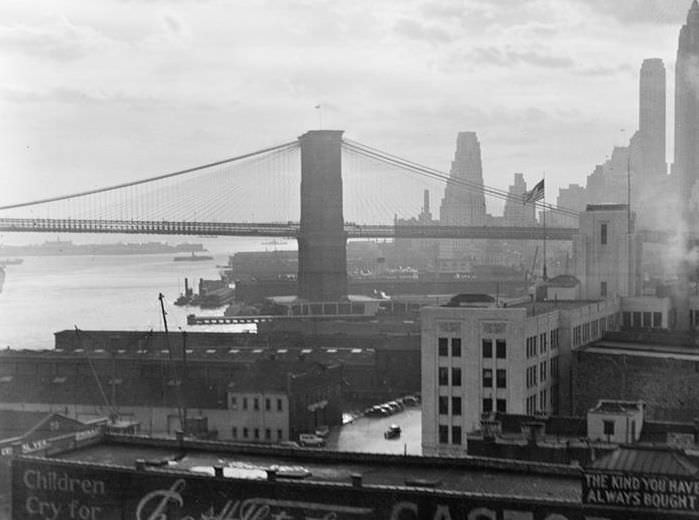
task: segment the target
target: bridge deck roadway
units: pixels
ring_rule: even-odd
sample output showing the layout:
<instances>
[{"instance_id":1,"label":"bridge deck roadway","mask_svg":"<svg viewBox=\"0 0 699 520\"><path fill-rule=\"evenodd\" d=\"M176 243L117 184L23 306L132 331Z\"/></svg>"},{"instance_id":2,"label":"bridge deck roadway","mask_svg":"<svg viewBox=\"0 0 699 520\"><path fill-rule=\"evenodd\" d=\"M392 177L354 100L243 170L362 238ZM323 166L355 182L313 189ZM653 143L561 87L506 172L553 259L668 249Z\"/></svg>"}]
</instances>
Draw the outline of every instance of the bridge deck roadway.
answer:
<instances>
[{"instance_id":1,"label":"bridge deck roadway","mask_svg":"<svg viewBox=\"0 0 699 520\"><path fill-rule=\"evenodd\" d=\"M245 223L154 221L62 219L0 218L0 232L104 233L170 235L247 236L297 238L300 234L300 227L298 223ZM578 232L577 228L540 227L488 226L413 226L367 225L345 224L345 231L349 238L457 239L543 240L544 234L548 240L572 240L573 236ZM670 237L670 233L660 232L648 232L643 235L646 242L666 242Z\"/></svg>"}]
</instances>

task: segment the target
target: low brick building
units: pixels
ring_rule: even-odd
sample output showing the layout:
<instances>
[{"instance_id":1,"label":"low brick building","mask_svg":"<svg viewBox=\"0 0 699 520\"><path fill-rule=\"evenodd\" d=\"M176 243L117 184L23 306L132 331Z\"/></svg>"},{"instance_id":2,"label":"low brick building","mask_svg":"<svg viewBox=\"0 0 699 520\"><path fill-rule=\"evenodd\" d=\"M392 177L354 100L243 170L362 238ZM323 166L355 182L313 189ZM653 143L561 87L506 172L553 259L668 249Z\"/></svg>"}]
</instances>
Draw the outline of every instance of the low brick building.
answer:
<instances>
[{"instance_id":1,"label":"low brick building","mask_svg":"<svg viewBox=\"0 0 699 520\"><path fill-rule=\"evenodd\" d=\"M646 414L649 419L690 422L699 415L699 350L693 337L668 333L620 332L607 335L601 340L575 350L573 363L574 415L583 415L601 399L644 401Z\"/></svg>"}]
</instances>

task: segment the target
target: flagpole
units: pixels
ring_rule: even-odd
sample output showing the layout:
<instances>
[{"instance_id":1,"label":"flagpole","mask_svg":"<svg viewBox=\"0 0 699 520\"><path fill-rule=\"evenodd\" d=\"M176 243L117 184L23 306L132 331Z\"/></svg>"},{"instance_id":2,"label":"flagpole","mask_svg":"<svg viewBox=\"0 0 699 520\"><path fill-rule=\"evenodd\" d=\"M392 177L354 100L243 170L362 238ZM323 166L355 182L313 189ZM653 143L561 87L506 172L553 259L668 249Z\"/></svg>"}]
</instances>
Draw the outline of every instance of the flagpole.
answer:
<instances>
[{"instance_id":1,"label":"flagpole","mask_svg":"<svg viewBox=\"0 0 699 520\"><path fill-rule=\"evenodd\" d=\"M547 257L547 252L546 245L547 239L546 216L546 203L545 180L545 171L543 174L543 188L544 186L543 195L543 202L542 206L543 212L543 232L544 230L543 239L543 267L542 272L543 280L546 281L547 279L547 263L546 265Z\"/></svg>"}]
</instances>

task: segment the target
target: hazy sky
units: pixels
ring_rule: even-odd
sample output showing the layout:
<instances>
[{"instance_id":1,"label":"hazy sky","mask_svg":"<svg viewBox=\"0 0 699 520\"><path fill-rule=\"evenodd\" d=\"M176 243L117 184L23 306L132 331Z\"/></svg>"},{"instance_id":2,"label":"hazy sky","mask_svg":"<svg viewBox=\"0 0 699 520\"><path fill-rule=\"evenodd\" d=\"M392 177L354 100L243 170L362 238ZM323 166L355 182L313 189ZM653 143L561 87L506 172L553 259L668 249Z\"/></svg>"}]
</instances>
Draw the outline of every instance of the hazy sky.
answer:
<instances>
[{"instance_id":1,"label":"hazy sky","mask_svg":"<svg viewBox=\"0 0 699 520\"><path fill-rule=\"evenodd\" d=\"M322 105L323 127L344 129L348 137L448 171L458 130L476 130L481 141L486 183L505 188L516 171L524 171L530 186L546 170L549 200L554 199L559 186L579 182L618 145L625 142L637 126L638 70L644 57L663 57L668 69L668 92L672 93L677 35L691 0L270 0L266 1L172 0L84 0L48 1L4 0L0 5L0 169L3 179L0 204L69 192L163 173L287 141L318 125L317 103Z\"/></svg>"}]
</instances>

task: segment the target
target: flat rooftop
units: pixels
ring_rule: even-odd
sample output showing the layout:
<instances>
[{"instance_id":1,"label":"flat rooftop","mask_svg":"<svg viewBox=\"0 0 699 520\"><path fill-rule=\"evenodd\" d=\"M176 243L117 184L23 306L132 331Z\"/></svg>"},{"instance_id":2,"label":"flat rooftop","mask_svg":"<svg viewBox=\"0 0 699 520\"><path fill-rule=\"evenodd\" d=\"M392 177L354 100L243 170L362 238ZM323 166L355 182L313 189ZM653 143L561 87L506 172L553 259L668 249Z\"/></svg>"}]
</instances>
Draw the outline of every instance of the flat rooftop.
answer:
<instances>
[{"instance_id":1,"label":"flat rooftop","mask_svg":"<svg viewBox=\"0 0 699 520\"><path fill-rule=\"evenodd\" d=\"M364 485L416 487L405 482L433 483L435 489L466 493L480 493L532 499L553 499L575 503L581 502L581 470L571 466L490 459L482 457L440 458L381 454L347 453L306 448L288 448L272 446L216 442L186 441L183 449L179 448L176 440L126 436L110 436L101 443L65 453L54 458L93 464L105 464L133 468L139 458L154 463L152 471L165 470L214 475L214 466L223 466L225 477L263 480L267 478L267 470L275 468L279 479L289 478L306 482L335 483L350 483L353 475L361 475Z\"/></svg>"},{"instance_id":2,"label":"flat rooftop","mask_svg":"<svg viewBox=\"0 0 699 520\"><path fill-rule=\"evenodd\" d=\"M666 345L654 343L644 343L616 341L603 339L577 349L578 351L594 353L617 355L626 355L642 357L669 359L674 359L699 362L699 348L692 346L670 345Z\"/></svg>"},{"instance_id":3,"label":"flat rooftop","mask_svg":"<svg viewBox=\"0 0 699 520\"><path fill-rule=\"evenodd\" d=\"M580 308L589 305L602 302L602 300L558 300L554 301L532 302L531 301L511 304L506 307L509 308L525 308L528 316L532 316L549 313L558 310L568 310Z\"/></svg>"}]
</instances>

